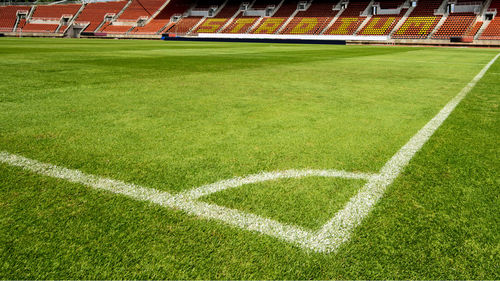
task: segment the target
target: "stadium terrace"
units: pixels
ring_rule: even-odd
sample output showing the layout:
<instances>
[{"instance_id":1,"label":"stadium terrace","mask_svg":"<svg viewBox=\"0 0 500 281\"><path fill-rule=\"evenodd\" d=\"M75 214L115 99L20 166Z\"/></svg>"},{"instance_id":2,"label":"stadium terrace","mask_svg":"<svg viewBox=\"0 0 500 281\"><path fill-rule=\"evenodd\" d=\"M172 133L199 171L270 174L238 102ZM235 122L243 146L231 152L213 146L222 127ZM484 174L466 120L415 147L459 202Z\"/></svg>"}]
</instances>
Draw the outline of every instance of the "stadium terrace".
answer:
<instances>
[{"instance_id":1,"label":"stadium terrace","mask_svg":"<svg viewBox=\"0 0 500 281\"><path fill-rule=\"evenodd\" d=\"M252 1L234 0L133 0L127 1L92 2L93 3L57 2L63 4L41 5L16 5L0 6L0 31L4 36L138 38L164 39L179 38L224 40L229 39L250 40L254 39L341 40L351 43L428 44L443 44L454 43L487 46L498 46L500 41L500 18L497 14L500 4L500 0L380 0L256 0Z\"/></svg>"}]
</instances>

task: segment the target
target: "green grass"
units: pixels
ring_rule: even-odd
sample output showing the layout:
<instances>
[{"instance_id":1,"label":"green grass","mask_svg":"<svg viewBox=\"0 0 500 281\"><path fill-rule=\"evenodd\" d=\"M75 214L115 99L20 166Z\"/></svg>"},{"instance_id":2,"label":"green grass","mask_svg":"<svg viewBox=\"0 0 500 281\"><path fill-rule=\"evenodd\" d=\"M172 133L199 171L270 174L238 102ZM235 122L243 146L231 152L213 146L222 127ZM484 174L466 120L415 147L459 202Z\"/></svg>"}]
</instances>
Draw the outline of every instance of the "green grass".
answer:
<instances>
[{"instance_id":1,"label":"green grass","mask_svg":"<svg viewBox=\"0 0 500 281\"><path fill-rule=\"evenodd\" d=\"M225 179L266 171L290 169L341 169L349 171L375 172L482 69L499 50L475 49L215 43L32 39L1 38L0 51L0 150L98 175L175 193ZM336 254L315 254L277 239L190 216L180 211L167 209L59 180L41 176L0 164L0 278L5 279L276 279L499 279L500 236L499 147L500 62L496 62L476 87L411 162L351 238ZM283 180L244 186L211 195L201 199L315 230L345 204L363 182L336 179L308 178L299 180Z\"/></svg>"},{"instance_id":2,"label":"green grass","mask_svg":"<svg viewBox=\"0 0 500 281\"><path fill-rule=\"evenodd\" d=\"M310 229L317 230L338 212L344 205L367 182L362 180L357 180L337 178L320 178L310 177L300 179L286 179L275 181L269 181L257 184L250 184L216 193L210 195L201 199L204 201L221 205L266 217L275 219L279 221L291 224L300 225Z\"/></svg>"}]
</instances>

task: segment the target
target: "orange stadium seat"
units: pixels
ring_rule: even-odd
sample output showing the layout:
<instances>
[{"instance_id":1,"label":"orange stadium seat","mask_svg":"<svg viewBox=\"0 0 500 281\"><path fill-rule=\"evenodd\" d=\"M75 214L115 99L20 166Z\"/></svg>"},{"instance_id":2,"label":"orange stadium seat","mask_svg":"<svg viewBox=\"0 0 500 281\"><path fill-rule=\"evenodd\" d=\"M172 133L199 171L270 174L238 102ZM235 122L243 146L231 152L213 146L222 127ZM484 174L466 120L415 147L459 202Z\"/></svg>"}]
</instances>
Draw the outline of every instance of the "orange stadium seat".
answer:
<instances>
[{"instance_id":1,"label":"orange stadium seat","mask_svg":"<svg viewBox=\"0 0 500 281\"><path fill-rule=\"evenodd\" d=\"M244 33L251 32L250 28L251 29L260 17L245 16L241 12L225 29L220 32L227 33ZM277 0L256 0L251 7L251 9L265 9L268 5L272 5L276 6L281 2Z\"/></svg>"},{"instance_id":2,"label":"orange stadium seat","mask_svg":"<svg viewBox=\"0 0 500 281\"><path fill-rule=\"evenodd\" d=\"M204 17L196 16L191 16L183 18L173 26L169 30L168 32L181 33L187 33L189 32L196 33L198 28L194 29L201 22L199 21L204 20ZM203 11L207 12L209 8L215 6L220 7L224 4L225 0L200 0L194 5L193 10ZM212 25L210 26L205 25L206 29L213 30L217 29L217 25L217 24L223 22L220 20L216 21L211 21L207 24ZM216 26L213 25L215 22Z\"/></svg>"},{"instance_id":3,"label":"orange stadium seat","mask_svg":"<svg viewBox=\"0 0 500 281\"><path fill-rule=\"evenodd\" d=\"M36 8L32 17L33 18L55 19L59 19L64 15L70 15L75 16L78 11L81 7L81 5L79 4L67 4L65 5L42 5L36 6Z\"/></svg>"},{"instance_id":4,"label":"orange stadium seat","mask_svg":"<svg viewBox=\"0 0 500 281\"><path fill-rule=\"evenodd\" d=\"M329 35L353 35L361 24L366 18L365 16L359 16L367 7L370 1L364 0L366 1L361 1L349 3L347 8L344 10L340 16L335 22L324 34Z\"/></svg>"},{"instance_id":5,"label":"orange stadium seat","mask_svg":"<svg viewBox=\"0 0 500 281\"><path fill-rule=\"evenodd\" d=\"M0 6L0 31L5 32L9 32L13 31L17 18L17 12L20 11L28 11L32 8L29 6Z\"/></svg>"},{"instance_id":6,"label":"orange stadium seat","mask_svg":"<svg viewBox=\"0 0 500 281\"><path fill-rule=\"evenodd\" d=\"M171 27L169 28L168 32L175 33L179 33L181 34L189 32L194 26L202 20L202 17L185 17L187 18L182 18L181 20Z\"/></svg>"},{"instance_id":7,"label":"orange stadium seat","mask_svg":"<svg viewBox=\"0 0 500 281\"><path fill-rule=\"evenodd\" d=\"M484 31L481 35L479 39L488 40L500 40L500 17L498 16L492 20Z\"/></svg>"},{"instance_id":8,"label":"orange stadium seat","mask_svg":"<svg viewBox=\"0 0 500 281\"><path fill-rule=\"evenodd\" d=\"M427 38L441 19L441 16L434 15L434 11L439 8L442 3L442 0L418 0L417 5L406 20L402 25L392 36L392 38L411 39L418 39Z\"/></svg>"},{"instance_id":9,"label":"orange stadium seat","mask_svg":"<svg viewBox=\"0 0 500 281\"><path fill-rule=\"evenodd\" d=\"M141 34L155 34L157 33L169 24L171 22L168 20L159 20L153 19L155 20L152 20L146 25L142 27L138 27L134 28L135 29L130 32L134 33Z\"/></svg>"},{"instance_id":10,"label":"orange stadium seat","mask_svg":"<svg viewBox=\"0 0 500 281\"><path fill-rule=\"evenodd\" d=\"M229 1L222 9L214 18L207 18L195 31L195 33L215 33L219 31L229 20L233 16L238 12L241 2Z\"/></svg>"},{"instance_id":11,"label":"orange stadium seat","mask_svg":"<svg viewBox=\"0 0 500 281\"><path fill-rule=\"evenodd\" d=\"M492 9L496 9L497 13L493 20L491 21L480 36L479 39L486 40L500 40L500 14L499 16L500 10L500 0L492 0L492 1L489 8Z\"/></svg>"},{"instance_id":12,"label":"orange stadium seat","mask_svg":"<svg viewBox=\"0 0 500 281\"><path fill-rule=\"evenodd\" d=\"M83 11L79 15L75 22L80 23L88 22L90 24L86 27L85 31L89 32L93 32L103 21L106 14L118 14L128 2L124 1L119 1L117 2L103 2L91 3L87 4Z\"/></svg>"},{"instance_id":13,"label":"orange stadium seat","mask_svg":"<svg viewBox=\"0 0 500 281\"><path fill-rule=\"evenodd\" d=\"M467 31L472 25L476 19L476 15L472 14L450 14L447 18L443 24L439 29L433 36L434 39L448 39L452 37L459 36L464 36Z\"/></svg>"},{"instance_id":14,"label":"orange stadium seat","mask_svg":"<svg viewBox=\"0 0 500 281\"><path fill-rule=\"evenodd\" d=\"M35 24L27 23L22 30L24 32L33 32L50 33L54 33L59 26L59 24Z\"/></svg>"},{"instance_id":15,"label":"orange stadium seat","mask_svg":"<svg viewBox=\"0 0 500 281\"><path fill-rule=\"evenodd\" d=\"M142 17L151 17L165 4L165 0L152 0L142 1L132 0L132 2L125 10L118 19L121 20L130 20L135 21Z\"/></svg>"},{"instance_id":16,"label":"orange stadium seat","mask_svg":"<svg viewBox=\"0 0 500 281\"><path fill-rule=\"evenodd\" d=\"M291 2L285 3L274 13L273 17L263 19L259 25L251 33L258 34L273 34L277 32L294 12L297 9L298 1L289 1Z\"/></svg>"},{"instance_id":17,"label":"orange stadium seat","mask_svg":"<svg viewBox=\"0 0 500 281\"><path fill-rule=\"evenodd\" d=\"M316 0L311 3L309 8L305 11L298 12L295 16L290 22L281 32L283 34L320 34L330 21L334 18L338 11L333 10L334 5L339 1L323 0Z\"/></svg>"},{"instance_id":18,"label":"orange stadium seat","mask_svg":"<svg viewBox=\"0 0 500 281\"><path fill-rule=\"evenodd\" d=\"M133 28L132 27L132 26L113 25L104 25L102 29L101 27L101 31L105 33L114 33L119 34L126 33Z\"/></svg>"}]
</instances>

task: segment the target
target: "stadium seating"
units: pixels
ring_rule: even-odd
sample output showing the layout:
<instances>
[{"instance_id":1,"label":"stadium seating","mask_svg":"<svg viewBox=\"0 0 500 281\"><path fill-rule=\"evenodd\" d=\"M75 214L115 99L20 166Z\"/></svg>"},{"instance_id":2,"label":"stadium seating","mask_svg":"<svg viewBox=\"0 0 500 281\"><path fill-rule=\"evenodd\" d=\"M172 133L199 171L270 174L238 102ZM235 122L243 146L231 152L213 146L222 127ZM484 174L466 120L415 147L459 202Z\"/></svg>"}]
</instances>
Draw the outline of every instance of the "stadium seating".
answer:
<instances>
[{"instance_id":1,"label":"stadium seating","mask_svg":"<svg viewBox=\"0 0 500 281\"><path fill-rule=\"evenodd\" d=\"M32 17L32 18L37 19L54 19L58 20L64 15L68 15L75 16L78 11L81 7L81 4L68 4L64 5L41 5L37 6Z\"/></svg>"},{"instance_id":2,"label":"stadium seating","mask_svg":"<svg viewBox=\"0 0 500 281\"><path fill-rule=\"evenodd\" d=\"M167 30L169 31L167 32L183 34L187 33L197 24L204 18L202 17L185 17L187 18L183 18L173 26Z\"/></svg>"},{"instance_id":3,"label":"stadium seating","mask_svg":"<svg viewBox=\"0 0 500 281\"><path fill-rule=\"evenodd\" d=\"M402 18L398 16L377 16L370 19L370 20L362 29L357 35L388 35L399 21Z\"/></svg>"},{"instance_id":4,"label":"stadium seating","mask_svg":"<svg viewBox=\"0 0 500 281\"><path fill-rule=\"evenodd\" d=\"M257 17L249 17L239 16L233 20L233 21L229 24L230 25L220 32L224 33L247 33L249 30L255 23L258 19Z\"/></svg>"},{"instance_id":5,"label":"stadium seating","mask_svg":"<svg viewBox=\"0 0 500 281\"><path fill-rule=\"evenodd\" d=\"M314 0L311 4L307 10L298 12L295 16L290 22L281 32L283 34L320 34L330 21L334 18L338 11L333 10L334 6L338 1L324 0Z\"/></svg>"},{"instance_id":6,"label":"stadium seating","mask_svg":"<svg viewBox=\"0 0 500 281\"><path fill-rule=\"evenodd\" d=\"M268 6L272 5L276 6L282 1L278 0L256 0L253 4L251 8L254 9L264 9Z\"/></svg>"},{"instance_id":7,"label":"stadium seating","mask_svg":"<svg viewBox=\"0 0 500 281\"><path fill-rule=\"evenodd\" d=\"M225 1L223 0L199 0L190 10L191 14L190 16L182 18L179 22L175 23L175 25L170 28L168 32L179 33L186 33L191 32L196 33L197 29L192 30L200 24L200 21L204 20L208 14L209 9L212 7L222 7ZM195 12L200 12L207 14L204 16L200 16L192 13ZM212 26L212 30L213 29L217 28ZM215 21L216 23L221 21Z\"/></svg>"},{"instance_id":8,"label":"stadium seating","mask_svg":"<svg viewBox=\"0 0 500 281\"><path fill-rule=\"evenodd\" d=\"M0 31L5 32L9 32L13 31L17 18L17 12L20 11L28 11L32 8L28 6L0 6Z\"/></svg>"},{"instance_id":9,"label":"stadium seating","mask_svg":"<svg viewBox=\"0 0 500 281\"><path fill-rule=\"evenodd\" d=\"M467 14L449 14L442 26L436 32L433 37L435 39L448 39L452 37L457 37L464 36L466 32L467 32L474 22L477 16L473 14Z\"/></svg>"},{"instance_id":10,"label":"stadium seating","mask_svg":"<svg viewBox=\"0 0 500 281\"><path fill-rule=\"evenodd\" d=\"M251 33L258 34L273 34L277 32L283 25L287 20L297 9L298 1L291 1L283 4L274 14L272 18L266 18L262 20L259 24Z\"/></svg>"},{"instance_id":11,"label":"stadium seating","mask_svg":"<svg viewBox=\"0 0 500 281\"><path fill-rule=\"evenodd\" d=\"M167 25L171 22L168 20L161 20L152 19L147 25L140 27L136 27L131 31L132 33L141 34L156 34L160 31L165 27L169 28L168 27Z\"/></svg>"},{"instance_id":12,"label":"stadium seating","mask_svg":"<svg viewBox=\"0 0 500 281\"><path fill-rule=\"evenodd\" d=\"M417 39L427 38L439 21L442 16L423 16L421 17L409 17L404 23L392 36L394 38Z\"/></svg>"},{"instance_id":13,"label":"stadium seating","mask_svg":"<svg viewBox=\"0 0 500 281\"><path fill-rule=\"evenodd\" d=\"M124 1L119 1L117 2L103 2L91 3L87 4L76 20L77 23L84 23L88 22L90 24L86 27L85 31L89 32L93 32L103 21L106 14L118 14L128 2Z\"/></svg>"},{"instance_id":14,"label":"stadium seating","mask_svg":"<svg viewBox=\"0 0 500 281\"><path fill-rule=\"evenodd\" d=\"M22 30L24 32L31 32L50 33L54 33L59 26L59 24L35 24L27 23Z\"/></svg>"},{"instance_id":15,"label":"stadium seating","mask_svg":"<svg viewBox=\"0 0 500 281\"><path fill-rule=\"evenodd\" d=\"M170 20L173 15L181 15L189 9L194 3L192 0L171 0L168 5L163 8L158 14L155 18L156 19L166 20Z\"/></svg>"},{"instance_id":16,"label":"stadium seating","mask_svg":"<svg viewBox=\"0 0 500 281\"><path fill-rule=\"evenodd\" d=\"M25 27L26 23L26 19L21 19L18 24L16 30L16 32L19 32Z\"/></svg>"},{"instance_id":17,"label":"stadium seating","mask_svg":"<svg viewBox=\"0 0 500 281\"><path fill-rule=\"evenodd\" d=\"M120 34L125 33L132 29L133 28L132 26L120 25L105 24L100 30L101 32L108 33L113 33Z\"/></svg>"},{"instance_id":18,"label":"stadium seating","mask_svg":"<svg viewBox=\"0 0 500 281\"><path fill-rule=\"evenodd\" d=\"M111 34L138 34L151 35L163 33L193 34L200 33L229 33L276 34L355 35L359 36L380 35L388 35L395 39L449 39L453 37L478 38L484 40L500 40L500 16L495 15L500 8L500 0L492 0L489 6L479 10L487 0L477 0L483 2L472 2L468 0L455 0L449 3L456 3L455 8L450 13L444 11L444 0L418 0L415 7L408 9L408 2L401 0L264 0L246 1L240 0L144 0L100 2L84 4L66 4L23 6L0 6L0 32L12 32L16 24L18 11L22 11L25 16L32 10L32 17L19 19L15 32L31 32L64 33L76 15L75 23L86 26L85 32L101 32ZM486 10L495 17L491 20L483 19L482 11ZM245 2L249 7L242 9Z\"/></svg>"},{"instance_id":19,"label":"stadium seating","mask_svg":"<svg viewBox=\"0 0 500 281\"><path fill-rule=\"evenodd\" d=\"M474 37L482 26L483 24L483 22L482 21L478 21L469 29L465 35L466 36L470 37Z\"/></svg>"},{"instance_id":20,"label":"stadium seating","mask_svg":"<svg viewBox=\"0 0 500 281\"><path fill-rule=\"evenodd\" d=\"M207 18L198 27L195 31L197 33L215 33L229 20L226 18Z\"/></svg>"},{"instance_id":21,"label":"stadium seating","mask_svg":"<svg viewBox=\"0 0 500 281\"><path fill-rule=\"evenodd\" d=\"M240 13L225 29L220 32L227 33L247 33L251 31L251 29L260 18L255 16L245 16L244 13ZM256 0L250 8L251 9L262 10L271 5L277 7L280 1L276 0Z\"/></svg>"},{"instance_id":22,"label":"stadium seating","mask_svg":"<svg viewBox=\"0 0 500 281\"><path fill-rule=\"evenodd\" d=\"M203 23L199 25L195 32L198 33L214 33L220 30L230 19L232 17L238 12L241 4L241 2L237 1L228 1L219 13L213 18L209 18L205 19Z\"/></svg>"},{"instance_id":23,"label":"stadium seating","mask_svg":"<svg viewBox=\"0 0 500 281\"><path fill-rule=\"evenodd\" d=\"M61 25L59 28L58 33L63 33L70 27L67 25Z\"/></svg>"},{"instance_id":24,"label":"stadium seating","mask_svg":"<svg viewBox=\"0 0 500 281\"><path fill-rule=\"evenodd\" d=\"M500 40L500 0L492 0L492 1L489 7L492 10L496 10L497 12L496 16L494 18L485 29L481 35L480 35L479 39L484 40Z\"/></svg>"},{"instance_id":25,"label":"stadium seating","mask_svg":"<svg viewBox=\"0 0 500 281\"><path fill-rule=\"evenodd\" d=\"M288 18L283 18L269 17L271 18L266 18L262 20L259 24L251 33L256 34L273 34L278 31Z\"/></svg>"},{"instance_id":26,"label":"stadium seating","mask_svg":"<svg viewBox=\"0 0 500 281\"><path fill-rule=\"evenodd\" d=\"M142 17L151 17L162 7L166 0L150 0L144 1L132 0L132 2L125 10L118 19L121 21L136 21Z\"/></svg>"},{"instance_id":27,"label":"stadium seating","mask_svg":"<svg viewBox=\"0 0 500 281\"><path fill-rule=\"evenodd\" d=\"M406 20L402 25L392 36L393 38L412 39L420 39L427 38L441 19L441 15L434 15L435 10L439 8L442 3L442 0L418 0L417 5Z\"/></svg>"},{"instance_id":28,"label":"stadium seating","mask_svg":"<svg viewBox=\"0 0 500 281\"><path fill-rule=\"evenodd\" d=\"M498 16L497 16L490 22L488 26L481 35L479 39L488 40L500 40L500 17Z\"/></svg>"},{"instance_id":29,"label":"stadium seating","mask_svg":"<svg viewBox=\"0 0 500 281\"><path fill-rule=\"evenodd\" d=\"M386 14L378 15L373 15L368 22L356 35L388 35L393 29L400 20L405 13L406 13L407 9L398 9L403 5L403 1L395 0L384 0L379 2L380 10L386 11Z\"/></svg>"},{"instance_id":30,"label":"stadium seating","mask_svg":"<svg viewBox=\"0 0 500 281\"><path fill-rule=\"evenodd\" d=\"M57 30L59 28L59 33L64 32L69 26L61 26L61 28L58 27L61 25L54 23L59 21L63 16L69 19L76 15L82 6L83 5L77 4L66 4L64 5L42 5L36 6L33 14L31 18L21 31L26 32L51 33L55 33ZM36 22L31 22L32 20L36 20Z\"/></svg>"},{"instance_id":31,"label":"stadium seating","mask_svg":"<svg viewBox=\"0 0 500 281\"><path fill-rule=\"evenodd\" d=\"M360 16L361 13L367 8L370 1L366 0L362 0L355 2L350 2L347 7L342 13L341 15L335 22L324 34L333 35L353 35L361 24L366 18L366 16Z\"/></svg>"}]
</instances>

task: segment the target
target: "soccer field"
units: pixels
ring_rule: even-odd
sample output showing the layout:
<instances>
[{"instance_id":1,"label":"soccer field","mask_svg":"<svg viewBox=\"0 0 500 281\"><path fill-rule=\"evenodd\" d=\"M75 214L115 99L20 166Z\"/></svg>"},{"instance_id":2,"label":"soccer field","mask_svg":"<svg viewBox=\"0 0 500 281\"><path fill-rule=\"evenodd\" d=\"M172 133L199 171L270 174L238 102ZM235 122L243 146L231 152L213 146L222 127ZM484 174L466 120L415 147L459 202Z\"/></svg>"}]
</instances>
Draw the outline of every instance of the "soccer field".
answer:
<instances>
[{"instance_id":1,"label":"soccer field","mask_svg":"<svg viewBox=\"0 0 500 281\"><path fill-rule=\"evenodd\" d=\"M499 145L500 62L498 49L435 48L142 41L0 38L0 279L499 279L500 238Z\"/></svg>"}]
</instances>

